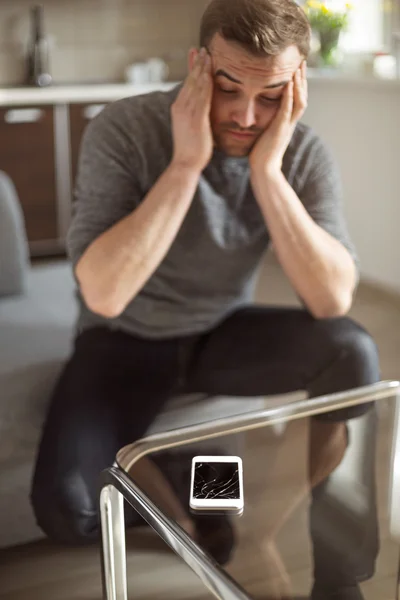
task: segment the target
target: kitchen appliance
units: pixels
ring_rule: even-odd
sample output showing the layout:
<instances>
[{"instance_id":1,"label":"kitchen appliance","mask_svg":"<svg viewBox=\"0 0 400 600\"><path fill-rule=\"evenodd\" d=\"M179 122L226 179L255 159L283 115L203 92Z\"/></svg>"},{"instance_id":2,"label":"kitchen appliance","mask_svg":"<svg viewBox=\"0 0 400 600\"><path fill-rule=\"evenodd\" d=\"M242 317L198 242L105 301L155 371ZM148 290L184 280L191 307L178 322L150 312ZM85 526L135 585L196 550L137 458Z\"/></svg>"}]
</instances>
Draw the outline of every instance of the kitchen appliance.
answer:
<instances>
[{"instance_id":1,"label":"kitchen appliance","mask_svg":"<svg viewBox=\"0 0 400 600\"><path fill-rule=\"evenodd\" d=\"M154 83L161 82L165 81L168 77L169 73L169 68L166 62L159 58L150 58L147 63L149 69L150 77L150 81Z\"/></svg>"},{"instance_id":2,"label":"kitchen appliance","mask_svg":"<svg viewBox=\"0 0 400 600\"><path fill-rule=\"evenodd\" d=\"M31 31L27 55L27 63L26 84L42 87L51 85L52 81L49 66L49 43L44 32L44 9L42 5L36 5L31 8Z\"/></svg>"},{"instance_id":3,"label":"kitchen appliance","mask_svg":"<svg viewBox=\"0 0 400 600\"><path fill-rule=\"evenodd\" d=\"M126 80L132 84L142 84L163 82L168 78L169 72L169 68L166 62L160 58L152 58L144 62L135 63L127 67L125 72Z\"/></svg>"}]
</instances>

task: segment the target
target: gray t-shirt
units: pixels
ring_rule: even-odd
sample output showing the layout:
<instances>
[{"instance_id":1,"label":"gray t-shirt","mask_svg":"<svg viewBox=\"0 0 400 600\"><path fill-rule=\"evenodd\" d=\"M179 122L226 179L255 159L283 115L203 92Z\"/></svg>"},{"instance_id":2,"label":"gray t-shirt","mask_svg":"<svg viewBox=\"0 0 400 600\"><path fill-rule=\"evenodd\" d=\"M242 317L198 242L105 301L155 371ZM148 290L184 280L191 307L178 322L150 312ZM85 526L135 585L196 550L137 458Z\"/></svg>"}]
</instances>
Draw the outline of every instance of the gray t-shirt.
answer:
<instances>
[{"instance_id":1,"label":"gray t-shirt","mask_svg":"<svg viewBox=\"0 0 400 600\"><path fill-rule=\"evenodd\" d=\"M148 338L160 338L208 331L235 309L252 301L253 290L258 266L269 244L269 234L249 181L248 158L229 158L216 148L209 164L203 172L190 209L166 257L141 291L129 304L123 314L114 319L107 319L89 311L78 289L80 314L77 326L78 333L92 326L103 325ZM170 111L181 85L172 90L127 98L109 105L88 127L83 138L75 194L73 216L67 242L69 256L75 265L92 241L134 210L141 202L171 161L173 148ZM283 173L314 221L339 240L354 254L342 213L341 200L342 193L338 171L330 152L314 132L299 122L284 158Z\"/></svg>"}]
</instances>

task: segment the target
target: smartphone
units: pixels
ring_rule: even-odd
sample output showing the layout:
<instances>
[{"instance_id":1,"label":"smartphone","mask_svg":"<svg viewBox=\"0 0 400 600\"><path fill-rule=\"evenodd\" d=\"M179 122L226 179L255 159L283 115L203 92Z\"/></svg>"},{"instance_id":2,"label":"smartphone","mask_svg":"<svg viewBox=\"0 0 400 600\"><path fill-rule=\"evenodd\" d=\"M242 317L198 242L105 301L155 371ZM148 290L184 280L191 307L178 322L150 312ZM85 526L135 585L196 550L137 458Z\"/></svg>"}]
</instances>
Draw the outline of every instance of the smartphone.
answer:
<instances>
[{"instance_id":1,"label":"smartphone","mask_svg":"<svg viewBox=\"0 0 400 600\"><path fill-rule=\"evenodd\" d=\"M242 458L235 456L196 456L192 460L190 499L190 508L193 512L207 514L217 514L224 513L236 515L243 514L244 506L243 483L243 471Z\"/></svg>"}]
</instances>

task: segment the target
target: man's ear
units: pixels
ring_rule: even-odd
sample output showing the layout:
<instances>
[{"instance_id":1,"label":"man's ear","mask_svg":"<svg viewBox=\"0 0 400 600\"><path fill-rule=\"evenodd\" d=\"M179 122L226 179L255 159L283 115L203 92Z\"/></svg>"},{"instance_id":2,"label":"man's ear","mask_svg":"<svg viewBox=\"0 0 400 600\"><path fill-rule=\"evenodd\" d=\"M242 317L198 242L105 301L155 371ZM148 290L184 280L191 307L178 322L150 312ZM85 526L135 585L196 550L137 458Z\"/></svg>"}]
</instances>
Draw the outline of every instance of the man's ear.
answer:
<instances>
[{"instance_id":1,"label":"man's ear","mask_svg":"<svg viewBox=\"0 0 400 600\"><path fill-rule=\"evenodd\" d=\"M199 54L200 51L196 48L192 48L189 50L188 61L188 67L190 73L193 69L196 59Z\"/></svg>"}]
</instances>

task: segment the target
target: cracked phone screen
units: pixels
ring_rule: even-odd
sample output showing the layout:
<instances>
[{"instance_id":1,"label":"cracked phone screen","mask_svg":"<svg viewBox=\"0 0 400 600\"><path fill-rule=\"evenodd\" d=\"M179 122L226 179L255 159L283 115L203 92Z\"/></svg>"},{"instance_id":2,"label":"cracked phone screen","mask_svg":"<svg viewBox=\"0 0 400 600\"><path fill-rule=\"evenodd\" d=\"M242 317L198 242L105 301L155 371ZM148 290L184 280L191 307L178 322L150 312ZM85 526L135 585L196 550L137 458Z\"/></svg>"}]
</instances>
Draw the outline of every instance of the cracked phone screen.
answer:
<instances>
[{"instance_id":1,"label":"cracked phone screen","mask_svg":"<svg viewBox=\"0 0 400 600\"><path fill-rule=\"evenodd\" d=\"M234 462L230 463L224 462L200 462L195 465L193 493L193 497L197 499L240 499L239 471L238 463Z\"/></svg>"}]
</instances>

